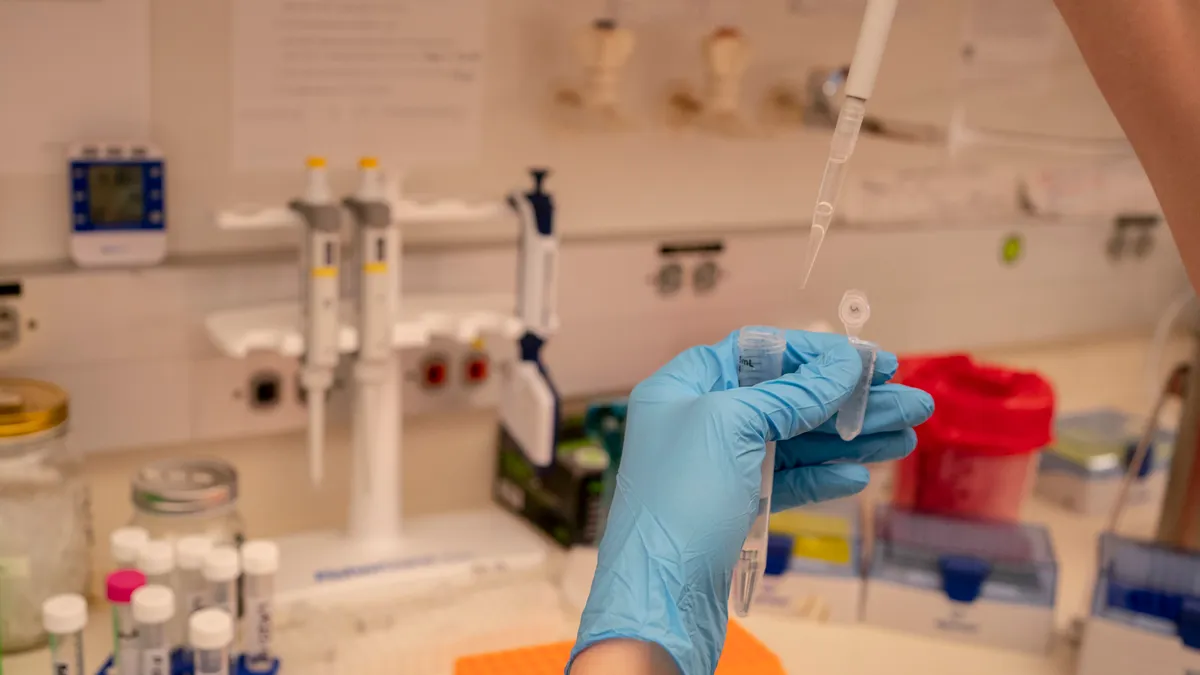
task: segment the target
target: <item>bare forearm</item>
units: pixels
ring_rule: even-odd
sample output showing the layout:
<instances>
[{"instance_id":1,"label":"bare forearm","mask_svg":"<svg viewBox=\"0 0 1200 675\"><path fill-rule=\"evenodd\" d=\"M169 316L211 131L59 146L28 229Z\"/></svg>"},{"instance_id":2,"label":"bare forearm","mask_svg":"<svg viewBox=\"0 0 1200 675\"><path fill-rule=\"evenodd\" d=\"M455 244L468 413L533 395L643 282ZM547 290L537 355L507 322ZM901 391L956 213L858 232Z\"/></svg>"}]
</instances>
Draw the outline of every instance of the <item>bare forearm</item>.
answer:
<instances>
[{"instance_id":1,"label":"bare forearm","mask_svg":"<svg viewBox=\"0 0 1200 675\"><path fill-rule=\"evenodd\" d=\"M1200 114L1200 1L1196 0L1055 0L1092 74L1136 152L1156 192L1194 287L1200 288L1200 135L1197 131Z\"/></svg>"},{"instance_id":2,"label":"bare forearm","mask_svg":"<svg viewBox=\"0 0 1200 675\"><path fill-rule=\"evenodd\" d=\"M625 675L678 675L679 671L673 659L661 647L652 643L623 639L615 639L598 643L581 652L571 666L570 675L608 675L612 673L621 673Z\"/></svg>"}]
</instances>

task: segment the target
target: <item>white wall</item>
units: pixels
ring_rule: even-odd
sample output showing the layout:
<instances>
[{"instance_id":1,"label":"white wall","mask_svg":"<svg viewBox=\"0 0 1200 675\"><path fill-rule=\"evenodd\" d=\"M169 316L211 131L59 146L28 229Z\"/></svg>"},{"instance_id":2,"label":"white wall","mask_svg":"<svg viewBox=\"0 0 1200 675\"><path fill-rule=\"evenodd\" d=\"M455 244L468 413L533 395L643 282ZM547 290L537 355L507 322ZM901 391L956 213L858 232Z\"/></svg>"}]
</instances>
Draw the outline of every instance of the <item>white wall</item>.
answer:
<instances>
[{"instance_id":1,"label":"white wall","mask_svg":"<svg viewBox=\"0 0 1200 675\"><path fill-rule=\"evenodd\" d=\"M682 0L629 0L640 42L627 82L631 106L644 128L624 135L569 135L545 126L551 83L570 76L564 40L594 11L593 3L552 0L495 0L491 4L485 127L479 163L468 167L426 167L411 173L407 188L419 195L493 196L526 184L525 167L538 163L551 167L564 242L562 334L548 349L551 366L573 396L628 387L683 346L717 338L742 323L832 320L841 291L852 285L869 291L875 308L868 335L897 350L927 350L1064 339L1143 330L1185 281L1164 231L1151 257L1114 263L1103 255L1109 224L1102 219L1064 224L998 222L967 228L879 231L835 227L808 292L795 290L796 267L803 254L803 229L825 158L828 132L804 131L756 140L730 140L661 128L661 102L671 80L699 78L698 41L710 23ZM277 203L295 194L298 174L235 174L230 171L230 0L154 0L154 139L169 155L170 253L193 261L143 273L108 272L97 277L45 265L66 258L66 206L62 176L0 175L0 266L0 278L22 277L30 290L24 309L43 324L44 348L0 353L0 373L108 372L72 403L78 418L111 425L92 446L109 450L172 446L172 452L257 456L256 476L299 476L302 459L299 436L215 444L191 416L205 393L188 379L218 358L202 330L203 312L244 302L293 298L295 277L287 266L256 254L292 245L289 234L222 233L211 221L214 210L246 202ZM950 111L962 13L958 0L904 0L871 112L910 120L945 121ZM782 1L754 3L743 21L758 58L747 80L747 99L756 109L766 88L784 79L801 79L810 66L842 62L851 53L858 10L791 17ZM506 220L459 228L408 228L407 290L510 290L514 225ZM442 424L414 423L406 434L406 457L440 461L437 485L470 476L449 502L428 494L423 511L484 501L490 468L491 417L472 416L452 442ZM659 298L648 281L659 266L658 243L695 237L725 239L728 248L719 261L727 273L716 293ZM1074 79L1070 101L1035 106L1017 96L984 112L1016 127L1103 137L1116 128L1094 92ZM853 161L854 171L945 164L943 151L864 139ZM1011 268L997 262L1001 240L1014 230L1026 234L1027 258ZM119 481L145 453L132 453L129 460L99 460L105 476ZM294 428L294 422L260 430L266 434Z\"/></svg>"},{"instance_id":2,"label":"white wall","mask_svg":"<svg viewBox=\"0 0 1200 675\"><path fill-rule=\"evenodd\" d=\"M672 0L632 0L622 3L639 38L625 86L630 108L642 125L639 131L616 135L570 135L548 127L548 103L554 86L577 75L568 41L604 4L596 0L496 0L490 3L483 143L477 165L415 168L406 187L415 193L492 196L524 183L523 169L535 163L553 167L565 237L667 229L682 231L707 224L734 227L805 219L829 143L827 131L803 131L754 140L732 140L663 129L664 99L673 82L701 80L700 40L718 18L740 19L755 54L745 85L747 110L756 117L767 89L782 82L801 81L812 66L842 64L852 52L862 0L772 1L743 3ZM289 246L287 235L219 232L211 220L215 209L250 202L276 203L295 195L301 159L313 149L296 147L297 173L253 174L231 172L231 0L153 0L153 138L169 157L170 252L175 256ZM946 122L953 104L965 0L904 0L870 112L904 119ZM0 264L65 259L66 202L63 176L0 175ZM1049 105L1027 101L1028 83L1018 82L1002 91L1004 105L995 107L996 90L979 99L987 105L971 108L984 121L1020 128L1094 135L1119 133L1091 84L1079 85L1078 67L1059 79L1072 93ZM859 170L943 163L943 151L866 139L852 163ZM412 228L408 242L509 238L505 223L488 223L471 229ZM791 5L819 7L827 10L790 15Z\"/></svg>"}]
</instances>

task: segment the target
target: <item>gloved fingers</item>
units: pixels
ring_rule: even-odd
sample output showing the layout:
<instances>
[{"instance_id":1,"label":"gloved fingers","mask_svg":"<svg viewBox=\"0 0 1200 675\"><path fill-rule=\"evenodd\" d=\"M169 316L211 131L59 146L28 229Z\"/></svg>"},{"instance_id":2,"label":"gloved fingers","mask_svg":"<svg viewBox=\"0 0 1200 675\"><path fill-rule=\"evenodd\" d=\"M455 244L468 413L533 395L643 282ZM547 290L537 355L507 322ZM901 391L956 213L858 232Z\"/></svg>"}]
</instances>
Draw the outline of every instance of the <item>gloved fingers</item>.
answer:
<instances>
[{"instance_id":1,"label":"gloved fingers","mask_svg":"<svg viewBox=\"0 0 1200 675\"><path fill-rule=\"evenodd\" d=\"M775 473L773 485L771 511L776 512L811 503L830 500L853 495L862 491L869 482L869 472L866 467L856 464L832 464L826 465L795 468Z\"/></svg>"},{"instance_id":2,"label":"gloved fingers","mask_svg":"<svg viewBox=\"0 0 1200 675\"><path fill-rule=\"evenodd\" d=\"M650 401L677 400L684 397L700 395L729 388L726 384L732 374L736 385L735 365L724 356L730 351L724 344L729 338L722 342L711 346L706 345L696 346L683 351L649 377L635 387L630 396L630 401Z\"/></svg>"},{"instance_id":3,"label":"gloved fingers","mask_svg":"<svg viewBox=\"0 0 1200 675\"><path fill-rule=\"evenodd\" d=\"M932 397L923 391L902 385L889 383L883 385L872 387L869 394L861 435L867 435L898 431L918 426L928 420L934 410L934 403ZM815 429L816 433L836 435L835 420L829 419Z\"/></svg>"},{"instance_id":4,"label":"gloved fingers","mask_svg":"<svg viewBox=\"0 0 1200 675\"><path fill-rule=\"evenodd\" d=\"M896 460L905 457L915 449L917 442L916 432L912 428L859 436L847 442L835 435L810 433L776 443L775 463L777 472L805 466L812 466L834 462L850 462L863 464Z\"/></svg>"},{"instance_id":5,"label":"gloved fingers","mask_svg":"<svg viewBox=\"0 0 1200 675\"><path fill-rule=\"evenodd\" d=\"M729 406L729 412L745 430L760 437L765 441L776 441L790 438L818 427L832 416L849 395L862 370L861 359L850 345L844 341L839 344L834 344L816 360L800 367L799 371L756 385L713 394L741 405Z\"/></svg>"},{"instance_id":6,"label":"gloved fingers","mask_svg":"<svg viewBox=\"0 0 1200 675\"><path fill-rule=\"evenodd\" d=\"M727 390L737 387L738 339L740 332L736 330L714 345L696 346L682 352L641 383L631 396L637 400L660 400ZM848 345L847 337L838 334L791 330L787 330L784 335L787 342L783 367L783 373L796 373L801 367L820 361L823 355L833 349ZM899 362L894 354L880 349L877 354L872 384L884 384L893 377Z\"/></svg>"},{"instance_id":7,"label":"gloved fingers","mask_svg":"<svg viewBox=\"0 0 1200 675\"><path fill-rule=\"evenodd\" d=\"M822 354L839 345L848 344L847 337L839 334L790 330L786 330L787 349L784 360L784 373L796 372L801 366L818 360ZM893 353L878 349L872 384L877 385L884 384L894 376L898 366L898 359ZM736 333L733 337L736 348Z\"/></svg>"}]
</instances>

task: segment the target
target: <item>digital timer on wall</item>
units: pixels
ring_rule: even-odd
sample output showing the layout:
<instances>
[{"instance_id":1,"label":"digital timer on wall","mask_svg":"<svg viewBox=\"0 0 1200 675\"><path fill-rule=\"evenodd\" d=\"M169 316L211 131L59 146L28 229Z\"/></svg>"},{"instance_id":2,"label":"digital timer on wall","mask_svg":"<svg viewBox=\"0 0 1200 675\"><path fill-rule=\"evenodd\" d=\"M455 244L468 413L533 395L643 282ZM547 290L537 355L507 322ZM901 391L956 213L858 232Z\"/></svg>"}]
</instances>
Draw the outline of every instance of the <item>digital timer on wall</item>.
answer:
<instances>
[{"instance_id":1,"label":"digital timer on wall","mask_svg":"<svg viewBox=\"0 0 1200 675\"><path fill-rule=\"evenodd\" d=\"M69 174L72 221L71 256L80 267L127 266L148 266L160 263L166 256L165 163L161 151L147 144L111 143L86 143L72 147L69 162Z\"/></svg>"}]
</instances>

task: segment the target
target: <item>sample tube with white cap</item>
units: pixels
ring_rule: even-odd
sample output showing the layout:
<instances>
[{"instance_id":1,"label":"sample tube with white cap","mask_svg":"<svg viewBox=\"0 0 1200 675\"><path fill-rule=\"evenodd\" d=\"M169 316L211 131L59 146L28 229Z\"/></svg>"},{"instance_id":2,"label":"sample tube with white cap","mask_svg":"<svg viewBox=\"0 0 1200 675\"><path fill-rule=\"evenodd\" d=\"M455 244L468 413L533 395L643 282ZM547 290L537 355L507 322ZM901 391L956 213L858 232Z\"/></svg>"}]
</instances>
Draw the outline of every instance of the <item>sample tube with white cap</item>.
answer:
<instances>
[{"instance_id":1,"label":"sample tube with white cap","mask_svg":"<svg viewBox=\"0 0 1200 675\"><path fill-rule=\"evenodd\" d=\"M203 573L206 557L213 547L212 539L200 536L185 536L175 542L175 554L177 570L177 584L179 595L177 599L184 619L182 623L186 628L186 619L190 614L203 608L206 604L206 582Z\"/></svg>"},{"instance_id":2,"label":"sample tube with white cap","mask_svg":"<svg viewBox=\"0 0 1200 675\"><path fill-rule=\"evenodd\" d=\"M144 528L133 526L118 528L112 531L109 538L111 555L115 563L115 569L136 569L141 550L149 540L149 534Z\"/></svg>"},{"instance_id":3,"label":"sample tube with white cap","mask_svg":"<svg viewBox=\"0 0 1200 675\"><path fill-rule=\"evenodd\" d=\"M194 675L228 675L230 662L230 649L233 638L233 620L230 614L218 608L209 608L194 613L189 620L189 642L194 654Z\"/></svg>"},{"instance_id":4,"label":"sample tube with white cap","mask_svg":"<svg viewBox=\"0 0 1200 675\"><path fill-rule=\"evenodd\" d=\"M207 589L206 607L220 609L232 617L237 615L237 582L240 572L239 556L234 548L227 546L216 546L210 550L206 556L202 572Z\"/></svg>"},{"instance_id":5,"label":"sample tube with white cap","mask_svg":"<svg viewBox=\"0 0 1200 675\"><path fill-rule=\"evenodd\" d=\"M246 666L253 672L271 669L274 659L271 649L271 634L273 619L274 578L279 568L279 549L275 543L268 541L251 541L244 544L241 549L245 610L242 638L242 650L246 657Z\"/></svg>"},{"instance_id":6,"label":"sample tube with white cap","mask_svg":"<svg viewBox=\"0 0 1200 675\"><path fill-rule=\"evenodd\" d=\"M176 608L174 591L167 587L158 585L147 585L136 590L132 597L132 613L137 629L140 654L140 668L139 675L171 675L171 640L168 634L168 629L175 614Z\"/></svg>"},{"instance_id":7,"label":"sample tube with white cap","mask_svg":"<svg viewBox=\"0 0 1200 675\"><path fill-rule=\"evenodd\" d=\"M138 556L137 567L146 577L146 585L156 585L170 588L174 586L175 557L174 548L170 542L163 540L152 540L145 543Z\"/></svg>"},{"instance_id":8,"label":"sample tube with white cap","mask_svg":"<svg viewBox=\"0 0 1200 675\"><path fill-rule=\"evenodd\" d=\"M87 624L88 610L86 599L77 594L64 594L54 596L44 602L42 608L43 626L49 637L49 645L54 675L84 675L83 638L82 633Z\"/></svg>"}]
</instances>

